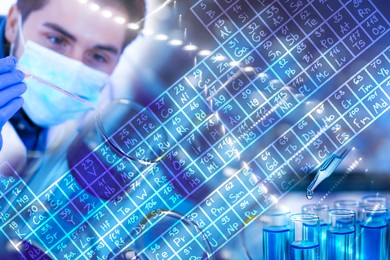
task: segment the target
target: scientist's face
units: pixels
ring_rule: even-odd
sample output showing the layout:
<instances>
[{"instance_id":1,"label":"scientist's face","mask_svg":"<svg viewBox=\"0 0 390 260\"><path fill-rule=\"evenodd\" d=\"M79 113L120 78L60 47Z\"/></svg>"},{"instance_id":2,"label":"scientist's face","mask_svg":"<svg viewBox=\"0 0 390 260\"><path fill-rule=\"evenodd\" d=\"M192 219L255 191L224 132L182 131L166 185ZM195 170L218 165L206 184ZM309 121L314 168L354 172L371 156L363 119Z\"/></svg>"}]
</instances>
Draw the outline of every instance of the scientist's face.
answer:
<instances>
[{"instance_id":1,"label":"scientist's face","mask_svg":"<svg viewBox=\"0 0 390 260\"><path fill-rule=\"evenodd\" d=\"M102 16L100 12L92 11L87 4L82 4L78 1L50 0L43 8L31 12L25 21L23 21L23 34L26 41L30 40L43 46L76 60L78 60L90 67L109 74L113 71L119 59L126 36L126 26L114 22L113 19L108 19ZM19 12L16 6L12 6L8 16L6 30L6 38L11 43L15 43L16 48L15 54L18 58L23 54L23 42L21 44L18 29L18 22ZM123 18L127 18L126 14L118 8L111 9L112 13Z\"/></svg>"}]
</instances>

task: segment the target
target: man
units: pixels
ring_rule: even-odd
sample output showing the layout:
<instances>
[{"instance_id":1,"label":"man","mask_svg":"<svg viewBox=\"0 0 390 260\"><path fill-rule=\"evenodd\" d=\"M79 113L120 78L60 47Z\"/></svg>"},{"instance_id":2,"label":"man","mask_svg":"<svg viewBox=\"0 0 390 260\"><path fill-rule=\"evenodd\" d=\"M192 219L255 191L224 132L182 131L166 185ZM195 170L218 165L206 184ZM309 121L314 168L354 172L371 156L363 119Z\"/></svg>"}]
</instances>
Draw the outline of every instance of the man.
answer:
<instances>
[{"instance_id":1,"label":"man","mask_svg":"<svg viewBox=\"0 0 390 260\"><path fill-rule=\"evenodd\" d=\"M145 9L144 0L107 0L85 1L73 0L69 1L55 0L18 0L16 5L12 6L6 20L0 17L0 59L0 77L0 125L2 136L0 140L0 162L7 161L14 161L20 164L20 154L26 154L31 157L38 156L48 148L48 135L52 141L58 139L52 130L56 126L82 118L90 108L82 105L60 93L30 79L24 79L24 74L16 67L17 61L22 69L42 78L92 103L96 104L108 77L113 71L125 46L135 39L138 31L129 29L126 25L130 23L137 23L142 29ZM6 57L11 55L16 57Z\"/></svg>"},{"instance_id":2,"label":"man","mask_svg":"<svg viewBox=\"0 0 390 260\"><path fill-rule=\"evenodd\" d=\"M125 47L135 39L139 30L129 29L128 23L136 23L142 30L145 10L145 0L91 0L87 1L71 0L19 0L11 8L6 19L0 16L0 126L1 130L0 147L0 164L6 161L12 165L22 177L27 171L34 174L37 185L29 183L30 188L44 187L64 173L63 169L56 167L47 167L47 164L62 160L62 164L66 164L64 150L74 138L90 107L82 105L63 94L25 76L21 70L31 73L64 89L96 105L109 76L114 70ZM13 253L6 250L9 240L0 233L0 254L2 259L16 259ZM8 204L1 201L0 212L4 211ZM46 158L44 162L40 163L41 157ZM0 175L6 174L1 168ZM38 171L37 165L43 165ZM23 166L26 161L28 167Z\"/></svg>"}]
</instances>

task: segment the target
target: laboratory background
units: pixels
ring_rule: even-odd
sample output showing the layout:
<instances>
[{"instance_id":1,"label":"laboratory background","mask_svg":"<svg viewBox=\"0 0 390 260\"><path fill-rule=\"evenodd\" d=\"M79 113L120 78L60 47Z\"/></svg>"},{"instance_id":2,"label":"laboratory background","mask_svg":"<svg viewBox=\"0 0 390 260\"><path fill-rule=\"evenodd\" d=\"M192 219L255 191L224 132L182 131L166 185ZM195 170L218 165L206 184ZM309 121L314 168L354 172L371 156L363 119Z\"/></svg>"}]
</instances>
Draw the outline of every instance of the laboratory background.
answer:
<instances>
[{"instance_id":1,"label":"laboratory background","mask_svg":"<svg viewBox=\"0 0 390 260\"><path fill-rule=\"evenodd\" d=\"M147 0L145 26L136 40L125 49L118 65L110 78L112 92L107 94L114 102L101 101L102 108L91 112L79 133L68 140L69 145L57 155L48 150L43 156L47 156L30 176L26 177L8 162L0 162L0 242L0 259L51 259L259 259L390 259L390 77L390 2L380 0ZM99 12L108 20L133 31L135 25L116 20L91 0L70 0L85 6L85 12ZM0 1L0 15L6 15L14 0Z\"/></svg>"}]
</instances>

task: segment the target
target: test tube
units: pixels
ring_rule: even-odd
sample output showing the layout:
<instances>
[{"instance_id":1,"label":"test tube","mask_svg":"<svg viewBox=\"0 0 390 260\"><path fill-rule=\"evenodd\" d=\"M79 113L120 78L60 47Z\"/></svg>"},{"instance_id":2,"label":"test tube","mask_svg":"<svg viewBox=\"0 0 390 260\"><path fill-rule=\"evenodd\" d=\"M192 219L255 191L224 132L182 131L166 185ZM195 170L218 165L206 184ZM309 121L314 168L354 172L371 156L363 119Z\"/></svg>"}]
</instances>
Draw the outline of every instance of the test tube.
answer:
<instances>
[{"instance_id":1,"label":"test tube","mask_svg":"<svg viewBox=\"0 0 390 260\"><path fill-rule=\"evenodd\" d=\"M303 205L301 209L303 213L307 213L314 214L318 216L320 220L320 235L319 233L320 239L320 259L326 259L326 240L328 225L328 213L329 209L328 205L324 204L305 204L307 205Z\"/></svg>"},{"instance_id":2,"label":"test tube","mask_svg":"<svg viewBox=\"0 0 390 260\"><path fill-rule=\"evenodd\" d=\"M356 215L356 221L359 221L359 217L360 205L359 201L350 199L346 199L348 200L338 200L334 201L334 208L337 209L348 209L354 211Z\"/></svg>"},{"instance_id":3,"label":"test tube","mask_svg":"<svg viewBox=\"0 0 390 260\"><path fill-rule=\"evenodd\" d=\"M362 200L363 206L368 207L381 208L385 208L389 210L388 204L389 202L386 196L378 195L369 195L362 198ZM390 241L390 230L389 232L390 227L388 219L388 216L387 217L387 224L388 222L387 232L386 237L387 235L387 241ZM390 253L388 250L390 250L390 246L388 245L386 245L386 251L388 252L387 255L389 255ZM390 256L388 256L387 259L390 259Z\"/></svg>"},{"instance_id":4,"label":"test tube","mask_svg":"<svg viewBox=\"0 0 390 260\"><path fill-rule=\"evenodd\" d=\"M361 219L360 215L361 209L360 210L361 203L357 200L350 199L346 199L344 200L338 200L334 201L334 205L335 209L346 209L351 210L356 213L355 214L355 229L356 237L355 241L358 241L360 234L360 219ZM356 255L356 259L360 259L359 258L360 252L359 254L360 247L359 247L357 242L355 242L356 246L355 249Z\"/></svg>"},{"instance_id":5,"label":"test tube","mask_svg":"<svg viewBox=\"0 0 390 260\"><path fill-rule=\"evenodd\" d=\"M360 226L361 228L359 238L359 243L360 251L359 260L379 260L386 259L387 255L388 238L387 235L387 214L388 210L386 208L379 206L377 207L367 206L362 209Z\"/></svg>"},{"instance_id":6,"label":"test tube","mask_svg":"<svg viewBox=\"0 0 390 260\"><path fill-rule=\"evenodd\" d=\"M268 212L261 216L260 220L263 222L263 260L272 259L277 259L279 260L288 259L288 252L289 230L289 221L290 213L289 209L285 207L280 206L270 209Z\"/></svg>"},{"instance_id":7,"label":"test tube","mask_svg":"<svg viewBox=\"0 0 390 260\"><path fill-rule=\"evenodd\" d=\"M320 221L318 216L313 214L303 213L299 213L295 214L292 214L290 218L290 260L315 260L319 258L319 233Z\"/></svg>"},{"instance_id":8,"label":"test tube","mask_svg":"<svg viewBox=\"0 0 390 260\"><path fill-rule=\"evenodd\" d=\"M344 260L355 259L356 255L356 232L355 225L356 215L354 211L346 209L335 209L329 211L329 217L330 223L327 236L327 259L333 259Z\"/></svg>"},{"instance_id":9,"label":"test tube","mask_svg":"<svg viewBox=\"0 0 390 260\"><path fill-rule=\"evenodd\" d=\"M387 208L387 197L383 196L369 195L362 198L363 206L375 207L378 208Z\"/></svg>"}]
</instances>

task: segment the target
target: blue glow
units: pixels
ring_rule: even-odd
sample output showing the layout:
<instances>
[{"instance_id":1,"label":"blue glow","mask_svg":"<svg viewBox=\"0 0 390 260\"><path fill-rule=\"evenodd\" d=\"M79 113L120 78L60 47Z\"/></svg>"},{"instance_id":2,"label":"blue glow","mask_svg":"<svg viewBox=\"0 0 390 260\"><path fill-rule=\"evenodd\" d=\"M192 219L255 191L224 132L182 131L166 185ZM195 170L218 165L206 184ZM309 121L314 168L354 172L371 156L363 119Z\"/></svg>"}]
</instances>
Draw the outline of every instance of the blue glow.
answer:
<instances>
[{"instance_id":1,"label":"blue glow","mask_svg":"<svg viewBox=\"0 0 390 260\"><path fill-rule=\"evenodd\" d=\"M108 136L125 152L138 160L127 160L104 140L96 138L89 143L80 143L76 140L67 159L70 169L48 185L42 185L42 179L27 184L14 172L11 176L1 175L1 230L17 249L25 247L27 252L61 258L112 257L134 250L153 259L164 257L196 257L208 250L205 244L210 244L210 254L217 252L257 217L290 191L330 155L341 150L389 109L390 91L385 85L389 80L389 47L379 45L388 35L390 25L371 1L362 2L359 8L368 7L368 11L360 14L353 1L296 1L301 6L285 5L278 2L240 1L240 8L230 1L196 1L188 13L198 19L214 40L215 49L141 111L124 122L115 122ZM292 244L289 249L295 259L313 259L323 249L323 226L320 244ZM196 231L181 227L182 219L177 218L154 234L157 225L167 218L163 211L179 211L188 221L197 225ZM277 237L284 239L286 234L265 229L266 244L273 248L286 247ZM158 157L155 163L143 165L139 161L152 161ZM375 234L365 231L365 240ZM31 240L31 246L20 240Z\"/></svg>"},{"instance_id":2,"label":"blue glow","mask_svg":"<svg viewBox=\"0 0 390 260\"><path fill-rule=\"evenodd\" d=\"M339 229L335 231L328 230L327 235L327 244L326 248L327 250L326 254L328 259L355 259L356 253L356 236L355 231L350 232L350 229L344 231Z\"/></svg>"},{"instance_id":3,"label":"blue glow","mask_svg":"<svg viewBox=\"0 0 390 260\"><path fill-rule=\"evenodd\" d=\"M290 259L299 260L301 260L318 259L319 255L319 247L318 243L308 242L303 242L299 244L291 244L290 247Z\"/></svg>"},{"instance_id":4,"label":"blue glow","mask_svg":"<svg viewBox=\"0 0 390 260\"><path fill-rule=\"evenodd\" d=\"M263 233L264 259L287 259L288 254L288 247L289 229L285 229L288 227L268 227L263 229Z\"/></svg>"},{"instance_id":5,"label":"blue glow","mask_svg":"<svg viewBox=\"0 0 390 260\"><path fill-rule=\"evenodd\" d=\"M378 226L376 227L363 225L361 222L360 228L361 226L360 233L360 240L359 244L360 248L360 254L359 259L365 260L372 259L385 259L387 255L386 251L388 246L387 230L387 226ZM375 243L372 242L375 241Z\"/></svg>"},{"instance_id":6,"label":"blue glow","mask_svg":"<svg viewBox=\"0 0 390 260\"><path fill-rule=\"evenodd\" d=\"M327 247L327 240L328 234L327 236L328 229L328 225L324 223L321 223L320 226L320 231L319 236L320 236L319 240L320 246L320 259L326 259Z\"/></svg>"}]
</instances>

